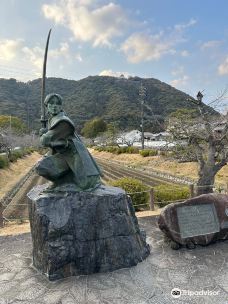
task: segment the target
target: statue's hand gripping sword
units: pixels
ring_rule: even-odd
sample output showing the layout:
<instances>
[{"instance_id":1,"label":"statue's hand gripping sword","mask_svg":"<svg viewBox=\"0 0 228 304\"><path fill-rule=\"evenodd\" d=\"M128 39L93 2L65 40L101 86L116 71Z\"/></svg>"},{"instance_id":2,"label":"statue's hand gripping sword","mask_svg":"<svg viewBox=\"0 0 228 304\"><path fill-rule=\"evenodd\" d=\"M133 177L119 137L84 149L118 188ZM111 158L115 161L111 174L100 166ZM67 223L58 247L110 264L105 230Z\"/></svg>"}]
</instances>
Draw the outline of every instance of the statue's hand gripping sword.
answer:
<instances>
[{"instance_id":1,"label":"statue's hand gripping sword","mask_svg":"<svg viewBox=\"0 0 228 304\"><path fill-rule=\"evenodd\" d=\"M44 56L43 69L42 78L41 95L41 124L42 128L46 128L47 126L47 120L45 107L44 103L45 95L45 90L46 72L47 58L49 42L51 31L51 29L50 28L48 35L46 43L45 51Z\"/></svg>"}]
</instances>

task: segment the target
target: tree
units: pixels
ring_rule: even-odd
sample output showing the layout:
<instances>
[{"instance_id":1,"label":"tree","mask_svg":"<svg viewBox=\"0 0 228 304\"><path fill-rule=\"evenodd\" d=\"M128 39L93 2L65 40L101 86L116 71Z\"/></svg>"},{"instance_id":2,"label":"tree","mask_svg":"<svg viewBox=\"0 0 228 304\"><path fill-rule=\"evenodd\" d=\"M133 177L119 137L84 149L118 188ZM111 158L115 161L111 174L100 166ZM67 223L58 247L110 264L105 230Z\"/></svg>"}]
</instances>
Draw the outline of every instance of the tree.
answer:
<instances>
[{"instance_id":1,"label":"tree","mask_svg":"<svg viewBox=\"0 0 228 304\"><path fill-rule=\"evenodd\" d=\"M194 153L198 163L198 178L196 195L213 192L213 187L215 179L215 176L220 169L227 164L228 158L228 117L218 113L215 115L215 110L210 111L203 106L202 99L203 96L200 91L197 96L197 101L193 99L191 101L197 105L197 110L190 110L182 109L175 112L169 116L168 129L172 134L174 140L187 144L187 147Z\"/></svg>"},{"instance_id":2,"label":"tree","mask_svg":"<svg viewBox=\"0 0 228 304\"><path fill-rule=\"evenodd\" d=\"M141 140L141 136L142 136L140 131L136 130L129 131L129 132L122 130L123 131L119 131L118 136L116 140L116 141L118 144L119 145L127 145L128 147L133 146L134 143L136 142L140 142Z\"/></svg>"},{"instance_id":3,"label":"tree","mask_svg":"<svg viewBox=\"0 0 228 304\"><path fill-rule=\"evenodd\" d=\"M105 121L104 121L100 118L97 118L90 120L86 122L82 130L82 134L87 138L89 138L93 139L99 135L101 133L105 132L107 129L107 125Z\"/></svg>"},{"instance_id":4,"label":"tree","mask_svg":"<svg viewBox=\"0 0 228 304\"><path fill-rule=\"evenodd\" d=\"M99 134L98 135L96 138L96 142L104 146L115 146L115 145L119 146L117 142L118 135L119 133L119 129L115 123L110 123L106 125L108 126L107 127L106 131Z\"/></svg>"},{"instance_id":5,"label":"tree","mask_svg":"<svg viewBox=\"0 0 228 304\"><path fill-rule=\"evenodd\" d=\"M0 115L0 130L7 130L11 131L15 133L23 133L26 131L26 127L22 120L20 118L13 116Z\"/></svg>"},{"instance_id":6,"label":"tree","mask_svg":"<svg viewBox=\"0 0 228 304\"><path fill-rule=\"evenodd\" d=\"M34 132L30 133L32 134L25 133L26 129L26 127L22 120L20 118L12 116L2 116L4 115L0 116L0 153L4 151L7 155L9 159L11 154L11 153L14 148L18 147L22 148L32 146L38 146L38 139Z\"/></svg>"}]
</instances>

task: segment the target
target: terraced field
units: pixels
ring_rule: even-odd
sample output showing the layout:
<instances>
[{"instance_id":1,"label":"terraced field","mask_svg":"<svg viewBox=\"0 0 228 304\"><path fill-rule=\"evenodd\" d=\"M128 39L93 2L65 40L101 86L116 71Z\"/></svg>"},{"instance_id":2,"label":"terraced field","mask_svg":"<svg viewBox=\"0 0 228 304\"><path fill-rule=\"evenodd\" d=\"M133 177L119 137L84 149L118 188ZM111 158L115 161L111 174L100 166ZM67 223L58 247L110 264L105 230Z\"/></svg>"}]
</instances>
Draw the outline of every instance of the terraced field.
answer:
<instances>
[{"instance_id":1,"label":"terraced field","mask_svg":"<svg viewBox=\"0 0 228 304\"><path fill-rule=\"evenodd\" d=\"M173 184L174 182L169 180L169 179L159 177L155 175L153 175L153 172L150 173L142 171L143 170L138 170L124 166L113 161L107 160L103 160L99 158L95 158L97 162L101 168L104 175L103 179L105 183L106 182L117 179L123 177L130 177L135 178L140 180L145 184L152 187L161 184ZM175 184L179 184L178 182Z\"/></svg>"},{"instance_id":2,"label":"terraced field","mask_svg":"<svg viewBox=\"0 0 228 304\"><path fill-rule=\"evenodd\" d=\"M95 158L97 162L102 169L103 175L102 179L103 183L108 183L109 181L117 179L123 177L131 177L136 178L140 180L145 184L152 187L161 184L174 184L170 180L154 176L152 171L151 174L142 171L127 167L112 161L103 160L99 158ZM26 194L36 185L42 184L46 182L45 179L33 173L25 182L6 205L4 210L3 215L6 220L17 219L28 219L28 207L27 209L28 200Z\"/></svg>"},{"instance_id":3,"label":"terraced field","mask_svg":"<svg viewBox=\"0 0 228 304\"><path fill-rule=\"evenodd\" d=\"M17 191L10 201L8 203L3 212L3 215L6 220L21 219L21 220L28 219L28 199L26 195L34 186L42 184L46 182L44 178L41 177L34 173L25 181L25 182L22 186L19 191Z\"/></svg>"}]
</instances>

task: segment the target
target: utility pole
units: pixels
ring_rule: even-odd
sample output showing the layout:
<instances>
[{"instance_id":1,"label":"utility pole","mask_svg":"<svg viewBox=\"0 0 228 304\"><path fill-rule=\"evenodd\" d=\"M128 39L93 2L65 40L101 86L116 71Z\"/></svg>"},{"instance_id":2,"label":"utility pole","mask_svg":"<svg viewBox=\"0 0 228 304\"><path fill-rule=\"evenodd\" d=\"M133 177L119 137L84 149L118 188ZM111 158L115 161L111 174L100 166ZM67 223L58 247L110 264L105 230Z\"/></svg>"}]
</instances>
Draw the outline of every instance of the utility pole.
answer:
<instances>
[{"instance_id":1,"label":"utility pole","mask_svg":"<svg viewBox=\"0 0 228 304\"><path fill-rule=\"evenodd\" d=\"M10 134L12 130L12 117L10 113Z\"/></svg>"},{"instance_id":2,"label":"utility pole","mask_svg":"<svg viewBox=\"0 0 228 304\"><path fill-rule=\"evenodd\" d=\"M26 85L25 84L26 96L26 112L27 128L30 133L30 99L29 101L30 93L30 84L28 81Z\"/></svg>"},{"instance_id":3,"label":"utility pole","mask_svg":"<svg viewBox=\"0 0 228 304\"><path fill-rule=\"evenodd\" d=\"M139 94L141 105L141 137L142 151L144 148L144 105L146 93L146 88L143 86L142 81L139 89Z\"/></svg>"}]
</instances>

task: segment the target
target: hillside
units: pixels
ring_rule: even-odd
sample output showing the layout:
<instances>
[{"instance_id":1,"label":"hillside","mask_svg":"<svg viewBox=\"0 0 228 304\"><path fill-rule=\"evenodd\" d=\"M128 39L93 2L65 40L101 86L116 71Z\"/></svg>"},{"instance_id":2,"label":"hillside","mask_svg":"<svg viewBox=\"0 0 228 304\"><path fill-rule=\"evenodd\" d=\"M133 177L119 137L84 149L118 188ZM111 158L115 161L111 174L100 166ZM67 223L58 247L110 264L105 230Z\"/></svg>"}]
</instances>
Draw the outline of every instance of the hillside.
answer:
<instances>
[{"instance_id":1,"label":"hillside","mask_svg":"<svg viewBox=\"0 0 228 304\"><path fill-rule=\"evenodd\" d=\"M46 93L55 92L61 94L64 99L64 108L68 114L75 122L78 132L83 126L85 121L98 116L102 118L109 123L112 122L122 128L139 128L141 118L141 107L138 94L141 82L146 87L147 93L145 100L145 130L154 132L162 130L165 118L172 112L179 108L193 108L193 104L187 100L190 96L176 89L165 83L153 78L143 79L136 77L132 77L129 79L104 76L90 76L81 80L77 81L58 78L47 78ZM27 83L19 82L14 79L0 79L0 115L14 115L23 119L32 128L39 128L41 79L37 79Z\"/></svg>"}]
</instances>

